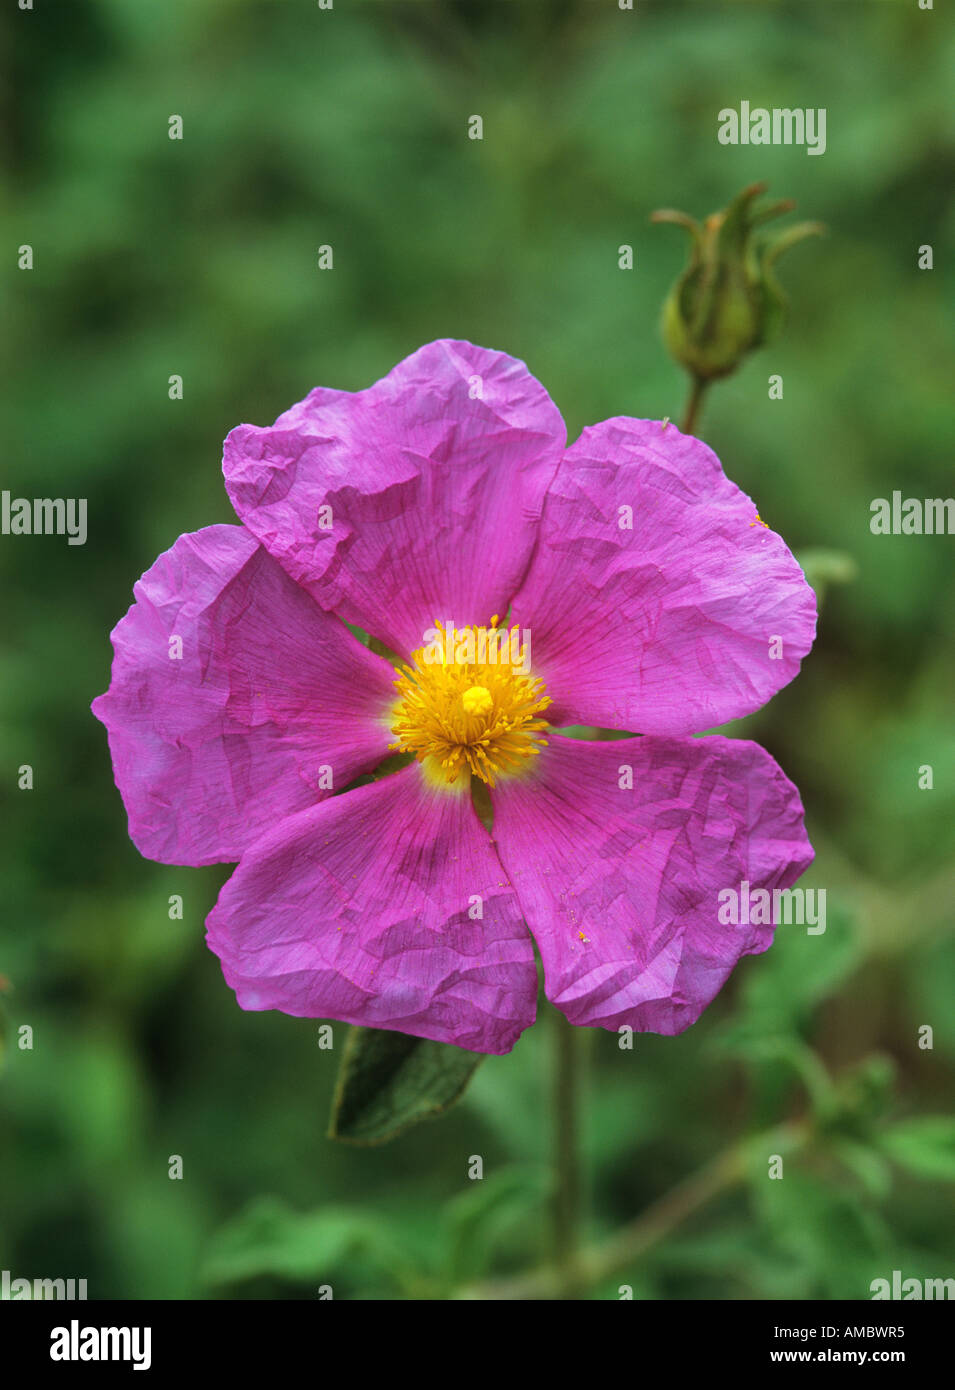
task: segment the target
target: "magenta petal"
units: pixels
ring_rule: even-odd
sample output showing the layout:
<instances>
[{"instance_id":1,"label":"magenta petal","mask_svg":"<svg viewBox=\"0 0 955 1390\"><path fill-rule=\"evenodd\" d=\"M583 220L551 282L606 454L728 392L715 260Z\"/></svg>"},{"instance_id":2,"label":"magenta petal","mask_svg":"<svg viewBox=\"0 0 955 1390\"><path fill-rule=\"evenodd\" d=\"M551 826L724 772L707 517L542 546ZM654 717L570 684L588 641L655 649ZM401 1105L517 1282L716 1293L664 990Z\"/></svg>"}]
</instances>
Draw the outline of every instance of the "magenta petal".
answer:
<instances>
[{"instance_id":1,"label":"magenta petal","mask_svg":"<svg viewBox=\"0 0 955 1390\"><path fill-rule=\"evenodd\" d=\"M143 855L161 862L192 865L235 860L274 821L332 794L385 757L390 737L385 716L394 702L393 668L365 648L297 586L243 527L219 525L179 537L134 587L136 601L111 634L115 651L110 689L93 702L93 712L108 728L115 777L128 813L130 836ZM174 638L181 638L181 659L176 659Z\"/></svg>"},{"instance_id":2,"label":"magenta petal","mask_svg":"<svg viewBox=\"0 0 955 1390\"><path fill-rule=\"evenodd\" d=\"M644 733L680 734L698 732L754 711L795 676L815 634L816 598L783 540L758 520L754 503L725 477L718 459L704 443L658 422L616 418L587 429L565 455L549 492L541 526L541 540L528 574L514 602L511 620L531 630L534 672L546 681L555 722L592 724Z\"/></svg>"},{"instance_id":3,"label":"magenta petal","mask_svg":"<svg viewBox=\"0 0 955 1390\"><path fill-rule=\"evenodd\" d=\"M318 388L268 428L240 425L226 439L223 464L227 488L238 515L293 577L329 609L384 640L403 656L422 645L435 620L487 624L494 613L503 614L530 558L544 497L566 439L562 418L545 391L519 360L463 342L438 341L421 348L369 389L355 393Z\"/></svg>"},{"instance_id":4,"label":"magenta petal","mask_svg":"<svg viewBox=\"0 0 955 1390\"><path fill-rule=\"evenodd\" d=\"M408 1033L481 1052L506 1053L536 1015L537 978L532 943L513 892L467 794L426 784L417 765L325 802L283 822L245 854L207 921L209 946L222 960L224 973L243 1009L278 1009L297 1016L326 1018Z\"/></svg>"},{"instance_id":5,"label":"magenta petal","mask_svg":"<svg viewBox=\"0 0 955 1390\"><path fill-rule=\"evenodd\" d=\"M756 744L714 736L699 740L648 737L608 742L579 742L555 735L536 761L532 775L503 781L494 790L494 839L544 961L547 995L574 1024L675 1034L690 1026L718 993L740 956L765 951L772 941L772 926L719 924L719 892L749 882L753 888L787 888L813 860L798 793L769 755ZM624 785L632 768L632 791Z\"/></svg>"}]
</instances>

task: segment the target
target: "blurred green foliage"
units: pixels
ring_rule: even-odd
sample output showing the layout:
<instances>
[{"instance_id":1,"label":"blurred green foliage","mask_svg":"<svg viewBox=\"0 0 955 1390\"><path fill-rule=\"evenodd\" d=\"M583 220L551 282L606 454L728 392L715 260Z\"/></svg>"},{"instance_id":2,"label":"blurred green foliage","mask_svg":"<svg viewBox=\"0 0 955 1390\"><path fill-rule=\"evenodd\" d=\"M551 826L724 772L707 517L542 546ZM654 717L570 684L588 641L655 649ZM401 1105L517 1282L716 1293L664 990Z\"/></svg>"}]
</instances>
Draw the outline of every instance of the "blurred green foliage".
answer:
<instances>
[{"instance_id":1,"label":"blurred green foliage","mask_svg":"<svg viewBox=\"0 0 955 1390\"><path fill-rule=\"evenodd\" d=\"M563 410L570 433L611 414L679 417L685 384L658 341L659 307L683 263L683 247L648 225L652 208L675 205L701 216L760 178L830 233L787 259L783 278L792 306L784 336L710 394L701 431L768 522L799 551L813 551L826 594L818 642L799 679L734 732L763 741L801 788L818 859L803 884L829 891L829 930L819 937L785 926L769 955L745 961L702 1021L679 1039L590 1036L585 1130L591 1239L599 1242L720 1154L741 1155L706 1200L593 1291L612 1298L623 1281L640 1297L867 1297L872 1278L953 1274L951 1085L955 1060L953 623L951 539L870 535L871 499L951 493L952 272L954 143L949 95L955 35L943 7L805 0L730 4L468 3L337 3L331 12L300 0L74 0L6 14L3 251L5 489L89 498L90 538L82 549L53 536L1 541L5 636L0 701L4 914L0 935L4 1068L0 1084L0 1266L19 1276L86 1276L92 1297L231 1297L422 1296L516 1273L546 1257L549 1138L546 1029L531 1029L510 1056L486 1061L457 1109L378 1150L338 1146L324 1137L339 1050L320 1050L317 1023L239 1011L203 941L203 920L228 870L179 870L142 861L129 842L102 732L87 707L109 678L108 632L128 604L133 580L182 532L232 518L219 477L219 440L239 421L267 423L315 384L360 389L426 340L456 335L523 357ZM717 145L717 111L750 103L828 108L828 151ZM783 1181L768 1181L765 1133L801 1125ZM17 271L15 247L34 246L35 270ZM465 138L470 114L484 116L483 142ZM934 244L935 270L916 269L922 243ZM18 791L16 769L33 765L35 790ZM466 1179L471 1154L484 1156L484 1182ZM334 246L334 271L317 270L320 245ZM784 400L768 400L769 374L784 376ZM634 270L617 269L620 245L633 245ZM918 790L920 765L934 766L934 790ZM184 920L169 920L169 895L184 896ZM172 113L183 116L183 140L166 138ZM182 1156L183 1181L168 1180L169 1155ZM167 397L172 373L184 377L183 401Z\"/></svg>"}]
</instances>

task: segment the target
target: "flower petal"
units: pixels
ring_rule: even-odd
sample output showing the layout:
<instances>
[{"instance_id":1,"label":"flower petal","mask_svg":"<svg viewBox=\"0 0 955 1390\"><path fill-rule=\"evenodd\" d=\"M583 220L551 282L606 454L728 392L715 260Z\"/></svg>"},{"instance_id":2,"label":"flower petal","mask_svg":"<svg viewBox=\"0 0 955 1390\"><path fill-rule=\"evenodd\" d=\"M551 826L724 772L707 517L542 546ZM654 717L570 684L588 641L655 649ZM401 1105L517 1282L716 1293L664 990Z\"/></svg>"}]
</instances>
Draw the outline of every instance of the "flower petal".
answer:
<instances>
[{"instance_id":1,"label":"flower petal","mask_svg":"<svg viewBox=\"0 0 955 1390\"><path fill-rule=\"evenodd\" d=\"M699 740L647 737L609 742L582 742L555 735L536 761L532 775L502 781L494 791L494 840L544 960L547 995L574 1024L675 1034L691 1025L720 989L741 955L763 952L772 942L772 926L724 926L718 921L719 892L749 882L753 888L785 888L794 882L812 860L799 795L769 755L756 744L714 736ZM632 768L632 790L621 789L626 767Z\"/></svg>"},{"instance_id":2,"label":"flower petal","mask_svg":"<svg viewBox=\"0 0 955 1390\"><path fill-rule=\"evenodd\" d=\"M476 818L468 793L429 785L415 763L403 771L313 807L281 823L246 853L207 920L209 946L222 960L225 977L245 1010L279 1009L295 1016L330 1018L372 1027L396 1030L482 1052L506 1053L536 1015L537 976L531 939L487 833Z\"/></svg>"},{"instance_id":3,"label":"flower petal","mask_svg":"<svg viewBox=\"0 0 955 1390\"><path fill-rule=\"evenodd\" d=\"M192 865L235 860L274 821L325 797L386 757L390 735L385 716L395 700L393 668L366 648L301 590L243 527L219 525L179 537L134 587L136 601L111 634L115 650L110 689L93 702L93 713L107 726L115 776L129 816L130 836L143 855L161 862ZM181 658L176 658L173 638L181 639Z\"/></svg>"},{"instance_id":4,"label":"flower petal","mask_svg":"<svg viewBox=\"0 0 955 1390\"><path fill-rule=\"evenodd\" d=\"M657 422L616 418L587 429L566 453L549 492L534 560L513 605L511 621L530 629L534 672L546 681L556 723L592 724L644 733L682 734L701 731L756 710L795 676L815 634L815 597L784 541L758 520L755 506L723 473L718 459L704 443Z\"/></svg>"},{"instance_id":5,"label":"flower petal","mask_svg":"<svg viewBox=\"0 0 955 1390\"><path fill-rule=\"evenodd\" d=\"M529 560L546 491L567 437L561 416L543 389L519 360L466 343L444 340L424 346L369 389L355 393L318 388L268 428L240 425L226 439L223 464L227 490L240 518L289 572L324 606L380 638L405 657L421 645L435 620L487 624L494 613L504 613Z\"/></svg>"}]
</instances>

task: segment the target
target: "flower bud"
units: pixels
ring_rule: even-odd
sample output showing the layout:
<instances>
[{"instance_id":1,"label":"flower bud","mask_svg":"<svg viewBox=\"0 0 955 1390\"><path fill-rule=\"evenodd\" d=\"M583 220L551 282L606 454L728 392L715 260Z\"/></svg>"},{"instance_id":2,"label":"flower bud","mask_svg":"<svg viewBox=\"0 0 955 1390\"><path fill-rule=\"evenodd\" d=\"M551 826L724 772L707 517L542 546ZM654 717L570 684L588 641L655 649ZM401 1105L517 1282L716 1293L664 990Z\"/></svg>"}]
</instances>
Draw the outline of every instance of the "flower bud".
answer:
<instances>
[{"instance_id":1,"label":"flower bud","mask_svg":"<svg viewBox=\"0 0 955 1390\"><path fill-rule=\"evenodd\" d=\"M787 301L773 273L773 265L780 254L798 241L825 230L821 223L803 222L770 236L756 233L764 223L793 209L793 200L780 200L757 207L754 201L767 187L761 182L744 189L723 211L711 214L701 225L688 215L668 208L652 213L651 221L677 223L691 234L691 259L664 304L662 330L669 353L701 383L731 374L747 354L776 336L782 325Z\"/></svg>"}]
</instances>

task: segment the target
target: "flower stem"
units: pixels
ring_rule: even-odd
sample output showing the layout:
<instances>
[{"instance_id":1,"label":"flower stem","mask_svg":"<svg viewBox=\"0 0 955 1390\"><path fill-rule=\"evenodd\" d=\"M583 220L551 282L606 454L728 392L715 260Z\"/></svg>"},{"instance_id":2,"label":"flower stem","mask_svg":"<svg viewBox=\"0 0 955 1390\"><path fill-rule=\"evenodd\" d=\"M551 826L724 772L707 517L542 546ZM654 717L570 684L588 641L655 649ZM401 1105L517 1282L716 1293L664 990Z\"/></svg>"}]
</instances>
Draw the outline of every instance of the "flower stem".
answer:
<instances>
[{"instance_id":1,"label":"flower stem","mask_svg":"<svg viewBox=\"0 0 955 1390\"><path fill-rule=\"evenodd\" d=\"M771 1151L794 1155L806 1147L815 1133L808 1122L793 1121L740 1141L653 1203L645 1212L599 1245L578 1251L575 1260L575 1283L578 1294L631 1269L646 1254L714 1198L742 1184L755 1155L762 1156ZM459 1292L458 1297L470 1299L513 1300L536 1300L566 1297L564 1279L549 1265L504 1280L473 1285Z\"/></svg>"},{"instance_id":2,"label":"flower stem","mask_svg":"<svg viewBox=\"0 0 955 1390\"><path fill-rule=\"evenodd\" d=\"M681 427L682 432L686 434L695 434L704 396L709 381L694 375Z\"/></svg>"},{"instance_id":3,"label":"flower stem","mask_svg":"<svg viewBox=\"0 0 955 1390\"><path fill-rule=\"evenodd\" d=\"M581 1174L577 1143L580 1070L579 1030L570 1024L560 1011L553 1009L551 1019L553 1038L554 1161L556 1181L553 1206L554 1261L559 1274L561 1298L575 1298L578 1283L576 1266L581 1188Z\"/></svg>"}]
</instances>

